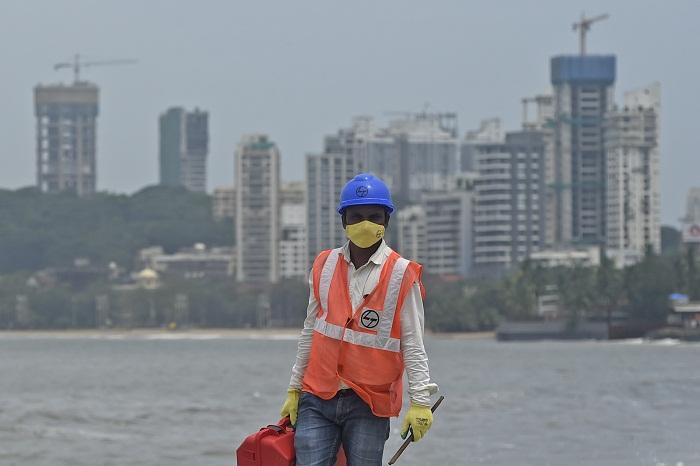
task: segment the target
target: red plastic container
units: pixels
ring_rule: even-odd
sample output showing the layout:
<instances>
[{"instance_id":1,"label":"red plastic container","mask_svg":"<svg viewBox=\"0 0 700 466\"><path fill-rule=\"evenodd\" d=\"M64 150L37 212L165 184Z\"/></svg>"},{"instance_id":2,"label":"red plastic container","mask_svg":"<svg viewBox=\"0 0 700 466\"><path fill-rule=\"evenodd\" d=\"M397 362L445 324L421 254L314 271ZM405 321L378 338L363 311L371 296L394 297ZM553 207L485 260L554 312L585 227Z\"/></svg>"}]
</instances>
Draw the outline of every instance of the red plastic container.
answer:
<instances>
[{"instance_id":1,"label":"red plastic container","mask_svg":"<svg viewBox=\"0 0 700 466\"><path fill-rule=\"evenodd\" d=\"M291 426L289 418L285 417L276 424L270 425L247 437L236 451L237 466L295 466L294 431ZM345 466L347 461L341 446L338 453L335 466Z\"/></svg>"}]
</instances>

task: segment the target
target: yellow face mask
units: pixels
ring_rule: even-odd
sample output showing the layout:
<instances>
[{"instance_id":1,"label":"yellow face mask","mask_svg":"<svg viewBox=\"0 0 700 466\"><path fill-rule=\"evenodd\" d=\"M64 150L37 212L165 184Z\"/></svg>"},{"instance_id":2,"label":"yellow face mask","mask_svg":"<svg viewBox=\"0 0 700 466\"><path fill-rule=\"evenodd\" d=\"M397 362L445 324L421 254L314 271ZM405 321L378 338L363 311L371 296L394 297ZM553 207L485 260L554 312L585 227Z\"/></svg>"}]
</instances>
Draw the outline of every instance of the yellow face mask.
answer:
<instances>
[{"instance_id":1,"label":"yellow face mask","mask_svg":"<svg viewBox=\"0 0 700 466\"><path fill-rule=\"evenodd\" d=\"M364 221L350 225L346 225L346 235L351 242L363 249L368 248L375 244L383 238L385 233L385 227L381 225L366 220Z\"/></svg>"}]
</instances>

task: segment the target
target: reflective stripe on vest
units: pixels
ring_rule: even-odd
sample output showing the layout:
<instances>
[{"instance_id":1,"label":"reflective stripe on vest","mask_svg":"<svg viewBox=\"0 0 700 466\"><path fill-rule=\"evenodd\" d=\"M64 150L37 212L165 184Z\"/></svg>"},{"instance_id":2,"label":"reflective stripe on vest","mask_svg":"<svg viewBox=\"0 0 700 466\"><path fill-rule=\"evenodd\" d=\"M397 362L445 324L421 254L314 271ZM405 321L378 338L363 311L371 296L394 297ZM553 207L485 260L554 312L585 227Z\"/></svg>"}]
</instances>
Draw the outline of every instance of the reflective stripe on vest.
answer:
<instances>
[{"instance_id":1,"label":"reflective stripe on vest","mask_svg":"<svg viewBox=\"0 0 700 466\"><path fill-rule=\"evenodd\" d=\"M319 293L321 302L319 303L323 312L321 318L325 321L328 311L328 297L331 283L339 258L342 253L342 247L331 251L327 258L321 273L320 280Z\"/></svg>"},{"instance_id":2,"label":"reflective stripe on vest","mask_svg":"<svg viewBox=\"0 0 700 466\"><path fill-rule=\"evenodd\" d=\"M400 339L391 337L391 332L398 303L401 285L407 268L410 262L403 258L398 258L391 272L387 289L383 314L375 333L369 333L357 331L327 322L328 310L328 297L333 277L339 260L342 253L342 247L331 251L324 265L319 282L320 303L322 314L316 318L314 330L330 338L362 346L394 352L400 352Z\"/></svg>"}]
</instances>

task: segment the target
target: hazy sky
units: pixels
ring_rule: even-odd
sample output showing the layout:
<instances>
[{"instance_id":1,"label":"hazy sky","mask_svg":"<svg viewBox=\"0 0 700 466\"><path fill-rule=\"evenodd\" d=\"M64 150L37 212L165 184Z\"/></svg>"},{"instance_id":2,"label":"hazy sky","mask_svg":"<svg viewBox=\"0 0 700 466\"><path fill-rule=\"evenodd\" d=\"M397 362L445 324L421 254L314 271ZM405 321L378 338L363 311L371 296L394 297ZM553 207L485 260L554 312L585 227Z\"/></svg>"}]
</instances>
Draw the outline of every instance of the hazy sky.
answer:
<instances>
[{"instance_id":1,"label":"hazy sky","mask_svg":"<svg viewBox=\"0 0 700 466\"><path fill-rule=\"evenodd\" d=\"M366 114L382 117L385 111L420 110L428 102L433 110L458 111L461 134L488 117L502 117L508 130L520 127L521 97L549 91L549 56L577 52L577 36L570 27L583 10L589 14L610 13L611 19L594 25L588 41L590 53L616 53L618 60L616 94L659 80L662 86L662 133L661 152L662 220L675 225L683 212L687 188L700 185L698 114L700 106L700 1L505 1L429 0L275 1L194 1L0 0L0 54L3 69L0 92L0 188L15 188L35 183L35 152L32 90L35 84L72 80L70 71L53 72L52 65L79 52L92 59L138 58L138 65L90 68L83 75L101 86L98 150L98 189L130 193L158 180L158 115L169 106L199 107L210 112L209 189L233 183L233 150L243 132L267 132L280 147L284 180L303 179L303 154L320 150L323 136L349 124L353 115Z\"/></svg>"}]
</instances>

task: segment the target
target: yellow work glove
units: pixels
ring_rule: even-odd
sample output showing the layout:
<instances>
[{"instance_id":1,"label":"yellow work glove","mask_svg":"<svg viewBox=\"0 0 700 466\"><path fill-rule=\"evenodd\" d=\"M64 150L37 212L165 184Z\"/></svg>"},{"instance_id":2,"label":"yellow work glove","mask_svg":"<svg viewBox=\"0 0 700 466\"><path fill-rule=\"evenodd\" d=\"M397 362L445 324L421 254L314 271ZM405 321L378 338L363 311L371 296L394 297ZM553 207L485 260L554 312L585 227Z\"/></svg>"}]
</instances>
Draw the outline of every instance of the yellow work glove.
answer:
<instances>
[{"instance_id":1,"label":"yellow work glove","mask_svg":"<svg viewBox=\"0 0 700 466\"><path fill-rule=\"evenodd\" d=\"M413 441L418 441L425 435L432 425L433 419L433 414L430 407L412 404L411 405L403 420L401 431L401 436L404 440L408 433L410 427L413 433Z\"/></svg>"},{"instance_id":2,"label":"yellow work glove","mask_svg":"<svg viewBox=\"0 0 700 466\"><path fill-rule=\"evenodd\" d=\"M288 416L290 417L290 421L292 425L296 424L298 413L298 407L300 395L300 390L296 389L289 389L287 393L287 397L285 401L281 410L281 416L285 417Z\"/></svg>"}]
</instances>

